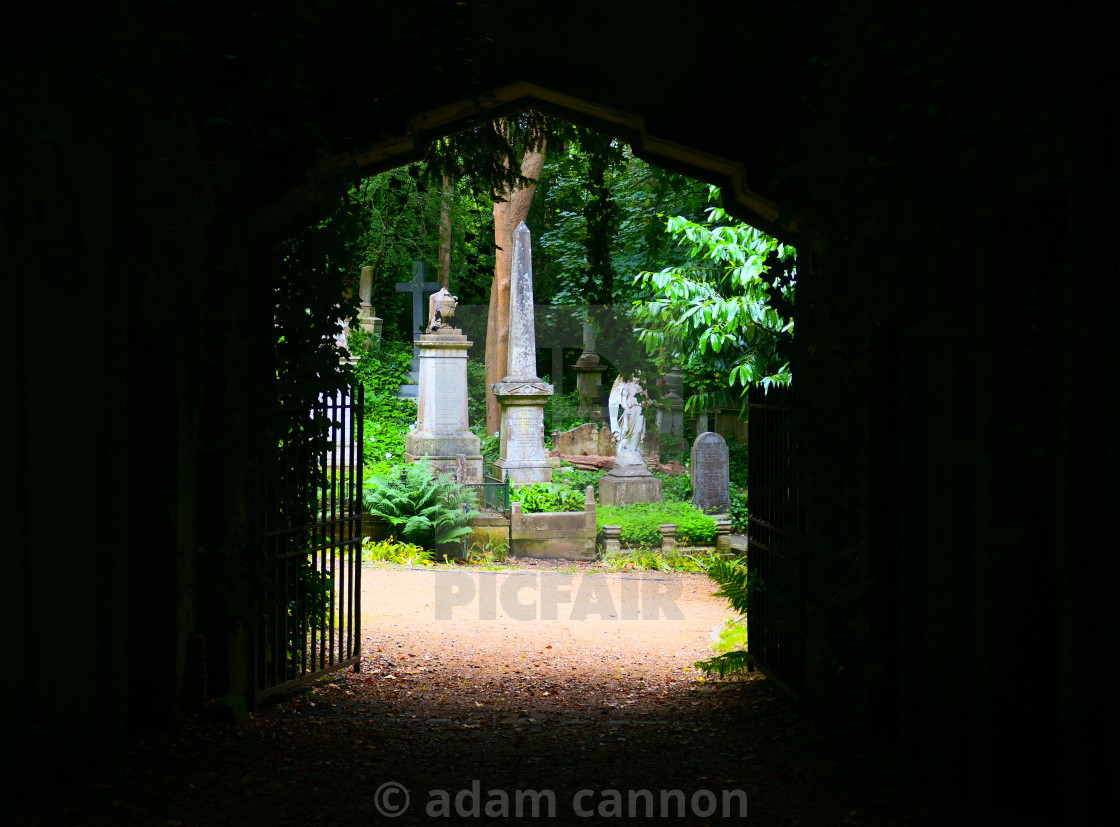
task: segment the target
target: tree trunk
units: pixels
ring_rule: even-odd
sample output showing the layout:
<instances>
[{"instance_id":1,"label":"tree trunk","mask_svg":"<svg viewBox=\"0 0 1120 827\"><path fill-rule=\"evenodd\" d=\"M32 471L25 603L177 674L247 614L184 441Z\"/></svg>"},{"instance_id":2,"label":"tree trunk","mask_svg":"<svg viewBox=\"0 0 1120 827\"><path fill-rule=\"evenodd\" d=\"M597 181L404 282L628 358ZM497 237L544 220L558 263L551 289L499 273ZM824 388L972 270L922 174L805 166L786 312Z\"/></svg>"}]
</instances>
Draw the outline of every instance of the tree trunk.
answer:
<instances>
[{"instance_id":1,"label":"tree trunk","mask_svg":"<svg viewBox=\"0 0 1120 827\"><path fill-rule=\"evenodd\" d=\"M445 175L442 179L442 195L439 225L439 281L442 287L450 289L452 231L450 210L452 194L452 186L450 178Z\"/></svg>"},{"instance_id":2,"label":"tree trunk","mask_svg":"<svg viewBox=\"0 0 1120 827\"><path fill-rule=\"evenodd\" d=\"M493 209L495 240L495 274L491 290L486 343L486 410L487 434L498 433L500 426L500 409L491 387L506 375L508 363L510 282L515 228L527 217L536 189L534 184L512 192L506 191L501 194L503 201L495 203ZM521 165L521 174L536 181L540 178L544 162L544 148L539 152L527 151Z\"/></svg>"}]
</instances>

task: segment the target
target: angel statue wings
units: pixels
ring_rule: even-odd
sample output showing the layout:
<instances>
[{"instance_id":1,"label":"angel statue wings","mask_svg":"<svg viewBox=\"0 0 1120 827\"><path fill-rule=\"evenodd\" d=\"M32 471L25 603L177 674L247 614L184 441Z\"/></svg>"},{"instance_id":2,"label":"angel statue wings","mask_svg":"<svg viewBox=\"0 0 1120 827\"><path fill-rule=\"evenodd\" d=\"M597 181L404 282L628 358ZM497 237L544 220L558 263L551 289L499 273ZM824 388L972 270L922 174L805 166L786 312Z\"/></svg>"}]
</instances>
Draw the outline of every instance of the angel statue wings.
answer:
<instances>
[{"instance_id":1,"label":"angel statue wings","mask_svg":"<svg viewBox=\"0 0 1120 827\"><path fill-rule=\"evenodd\" d=\"M645 394L641 385L633 379L626 380L620 375L615 381L608 397L610 429L616 440L616 465L645 464L640 452L640 445L645 429L645 421L642 400Z\"/></svg>"}]
</instances>

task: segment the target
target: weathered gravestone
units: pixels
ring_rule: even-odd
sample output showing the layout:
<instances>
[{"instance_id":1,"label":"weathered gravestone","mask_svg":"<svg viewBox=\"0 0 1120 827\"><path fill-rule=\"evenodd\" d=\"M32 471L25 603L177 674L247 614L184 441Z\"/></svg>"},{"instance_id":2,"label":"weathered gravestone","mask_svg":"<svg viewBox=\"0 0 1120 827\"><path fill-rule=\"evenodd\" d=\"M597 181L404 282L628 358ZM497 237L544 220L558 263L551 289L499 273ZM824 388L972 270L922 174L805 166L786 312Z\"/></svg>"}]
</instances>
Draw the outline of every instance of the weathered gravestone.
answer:
<instances>
[{"instance_id":1,"label":"weathered gravestone","mask_svg":"<svg viewBox=\"0 0 1120 827\"><path fill-rule=\"evenodd\" d=\"M460 330L452 325L457 300L445 288L435 295L439 299L430 303L428 332L417 336L414 342L419 351L417 428L405 437L405 458L408 463L428 455L434 469L442 473L453 474L461 483L482 483L483 469L479 438L469 430L467 404L467 351L472 344Z\"/></svg>"},{"instance_id":2,"label":"weathered gravestone","mask_svg":"<svg viewBox=\"0 0 1120 827\"><path fill-rule=\"evenodd\" d=\"M360 277L359 294L361 303L359 314L359 323L364 332L374 340L379 339L383 323L381 318L376 317L375 309L371 304L374 266L365 266L361 268ZM367 341L367 347L371 344Z\"/></svg>"},{"instance_id":3,"label":"weathered gravestone","mask_svg":"<svg viewBox=\"0 0 1120 827\"><path fill-rule=\"evenodd\" d=\"M691 449L691 481L693 489L693 505L707 513L718 512L726 512L730 500L728 447L723 437L713 432L704 432L697 437Z\"/></svg>"}]
</instances>

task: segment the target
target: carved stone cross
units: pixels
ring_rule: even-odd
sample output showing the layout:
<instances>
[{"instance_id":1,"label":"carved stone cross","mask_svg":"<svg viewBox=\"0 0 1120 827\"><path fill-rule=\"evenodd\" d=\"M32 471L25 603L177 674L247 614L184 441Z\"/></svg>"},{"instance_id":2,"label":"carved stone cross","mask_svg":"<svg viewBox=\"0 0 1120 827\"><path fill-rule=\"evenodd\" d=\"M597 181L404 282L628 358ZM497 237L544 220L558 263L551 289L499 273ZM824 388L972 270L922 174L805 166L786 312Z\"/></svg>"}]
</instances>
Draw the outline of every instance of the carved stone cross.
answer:
<instances>
[{"instance_id":1,"label":"carved stone cross","mask_svg":"<svg viewBox=\"0 0 1120 827\"><path fill-rule=\"evenodd\" d=\"M423 310L423 293L439 291L441 284L437 281L424 281L424 264L420 262L415 262L413 272L413 277L410 282L396 283L396 292L412 292L413 310L412 314L413 322L411 333L414 337L420 333L425 325L426 314Z\"/></svg>"}]
</instances>

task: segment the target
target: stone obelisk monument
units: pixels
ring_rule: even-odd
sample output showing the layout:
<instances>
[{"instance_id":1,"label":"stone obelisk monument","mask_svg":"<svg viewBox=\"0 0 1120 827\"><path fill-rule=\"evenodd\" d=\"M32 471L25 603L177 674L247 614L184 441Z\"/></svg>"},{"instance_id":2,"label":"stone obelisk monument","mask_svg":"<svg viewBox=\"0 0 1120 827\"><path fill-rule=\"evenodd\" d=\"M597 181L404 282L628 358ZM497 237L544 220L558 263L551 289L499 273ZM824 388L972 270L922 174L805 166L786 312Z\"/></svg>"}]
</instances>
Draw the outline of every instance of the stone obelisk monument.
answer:
<instances>
[{"instance_id":1,"label":"stone obelisk monument","mask_svg":"<svg viewBox=\"0 0 1120 827\"><path fill-rule=\"evenodd\" d=\"M503 380L492 386L501 408L500 457L494 465L494 476L518 484L552 481L552 469L545 452L543 416L544 407L554 388L536 376L536 353L532 263L531 258L531 234L525 223L521 222L516 229L510 286L508 368Z\"/></svg>"}]
</instances>

